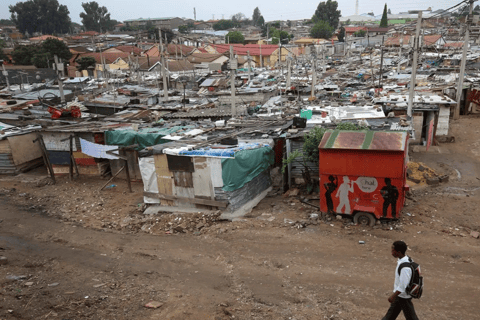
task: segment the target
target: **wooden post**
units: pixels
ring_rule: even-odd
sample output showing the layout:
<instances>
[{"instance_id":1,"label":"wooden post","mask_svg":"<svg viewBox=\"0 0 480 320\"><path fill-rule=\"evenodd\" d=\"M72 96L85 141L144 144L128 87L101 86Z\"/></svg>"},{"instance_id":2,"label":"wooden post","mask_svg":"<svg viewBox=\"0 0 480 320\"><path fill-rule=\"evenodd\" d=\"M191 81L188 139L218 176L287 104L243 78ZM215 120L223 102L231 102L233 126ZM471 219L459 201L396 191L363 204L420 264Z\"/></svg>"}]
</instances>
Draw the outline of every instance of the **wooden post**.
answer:
<instances>
[{"instance_id":1,"label":"wooden post","mask_svg":"<svg viewBox=\"0 0 480 320\"><path fill-rule=\"evenodd\" d=\"M73 180L73 165L74 160L73 153L73 135L70 135L69 140L70 140L69 151L70 157L69 168L69 172L70 180Z\"/></svg>"},{"instance_id":2,"label":"wooden post","mask_svg":"<svg viewBox=\"0 0 480 320\"><path fill-rule=\"evenodd\" d=\"M129 190L130 193L134 192L132 190L130 177L129 170L128 161L128 157L126 157L125 162L125 169L126 173L127 183Z\"/></svg>"},{"instance_id":3,"label":"wooden post","mask_svg":"<svg viewBox=\"0 0 480 320\"><path fill-rule=\"evenodd\" d=\"M48 157L48 155L43 139L42 135L39 133L37 133L37 138L34 140L32 141L34 142L38 141L40 145L42 152L42 156L47 169L50 173L51 179L52 177L53 184L56 184L56 182L53 169Z\"/></svg>"}]
</instances>

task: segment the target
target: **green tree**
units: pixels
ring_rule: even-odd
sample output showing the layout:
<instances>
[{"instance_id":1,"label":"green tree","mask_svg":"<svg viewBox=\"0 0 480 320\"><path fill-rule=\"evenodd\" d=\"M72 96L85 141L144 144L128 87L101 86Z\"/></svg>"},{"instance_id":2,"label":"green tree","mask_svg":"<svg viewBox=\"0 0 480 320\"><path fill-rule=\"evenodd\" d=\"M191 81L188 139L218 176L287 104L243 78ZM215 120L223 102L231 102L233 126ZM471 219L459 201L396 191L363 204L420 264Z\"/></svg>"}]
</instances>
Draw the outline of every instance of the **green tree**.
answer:
<instances>
[{"instance_id":1,"label":"green tree","mask_svg":"<svg viewBox=\"0 0 480 320\"><path fill-rule=\"evenodd\" d=\"M0 25L9 26L13 26L14 24L14 22L12 20L8 19L0 19Z\"/></svg>"},{"instance_id":2,"label":"green tree","mask_svg":"<svg viewBox=\"0 0 480 320\"><path fill-rule=\"evenodd\" d=\"M388 26L388 21L387 10L387 6L385 2L383 13L382 16L380 23L380 27L383 28L389 27Z\"/></svg>"},{"instance_id":3,"label":"green tree","mask_svg":"<svg viewBox=\"0 0 480 320\"><path fill-rule=\"evenodd\" d=\"M100 6L95 0L90 2L82 3L82 6L84 10L79 16L82 18L82 23L86 30L89 31L105 32L113 29L117 21L110 18L110 14L105 6Z\"/></svg>"},{"instance_id":4,"label":"green tree","mask_svg":"<svg viewBox=\"0 0 480 320\"><path fill-rule=\"evenodd\" d=\"M282 44L287 44L291 38L287 31L279 30L275 28L271 28L269 32L272 39L271 43L274 44L278 44L280 40Z\"/></svg>"},{"instance_id":5,"label":"green tree","mask_svg":"<svg viewBox=\"0 0 480 320\"><path fill-rule=\"evenodd\" d=\"M15 65L32 65L33 63L33 58L36 54L40 52L40 46L34 45L21 45L15 47L11 54Z\"/></svg>"},{"instance_id":6,"label":"green tree","mask_svg":"<svg viewBox=\"0 0 480 320\"><path fill-rule=\"evenodd\" d=\"M15 24L19 31L24 34L28 32L30 34L37 32L44 34L49 34L68 33L71 22L67 6L59 4L57 0L30 0L23 2L18 2L14 5L9 5L9 10L11 14L11 19Z\"/></svg>"},{"instance_id":7,"label":"green tree","mask_svg":"<svg viewBox=\"0 0 480 320\"><path fill-rule=\"evenodd\" d=\"M345 38L345 28L342 26L340 29L338 36L339 43L340 42L344 42Z\"/></svg>"},{"instance_id":8,"label":"green tree","mask_svg":"<svg viewBox=\"0 0 480 320\"><path fill-rule=\"evenodd\" d=\"M67 45L63 42L59 40L53 38L49 38L40 45L17 46L12 53L12 57L16 65L34 65L39 68L47 68L54 60L54 55L57 55L61 60L68 61L72 56L72 55Z\"/></svg>"},{"instance_id":9,"label":"green tree","mask_svg":"<svg viewBox=\"0 0 480 320\"><path fill-rule=\"evenodd\" d=\"M88 57L83 57L76 60L75 61L78 65L77 64L77 68L79 71L83 70L87 70L88 68L96 65L96 61L95 58L86 56Z\"/></svg>"},{"instance_id":10,"label":"green tree","mask_svg":"<svg viewBox=\"0 0 480 320\"><path fill-rule=\"evenodd\" d=\"M187 34L189 33L189 29L187 25L182 25L178 27L178 31L183 34Z\"/></svg>"},{"instance_id":11,"label":"green tree","mask_svg":"<svg viewBox=\"0 0 480 320\"><path fill-rule=\"evenodd\" d=\"M3 52L3 48L6 46L6 42L2 39L0 39L0 60L4 60L6 61L8 60L8 56Z\"/></svg>"},{"instance_id":12,"label":"green tree","mask_svg":"<svg viewBox=\"0 0 480 320\"><path fill-rule=\"evenodd\" d=\"M231 43L244 43L244 38L243 34L239 31L231 31L225 36L228 38L228 42Z\"/></svg>"},{"instance_id":13,"label":"green tree","mask_svg":"<svg viewBox=\"0 0 480 320\"><path fill-rule=\"evenodd\" d=\"M253 25L258 26L259 26L259 20L261 16L262 16L260 11L258 7L256 7L253 12L252 19Z\"/></svg>"},{"instance_id":14,"label":"green tree","mask_svg":"<svg viewBox=\"0 0 480 320\"><path fill-rule=\"evenodd\" d=\"M392 14L390 9L389 7L387 13L390 14Z\"/></svg>"},{"instance_id":15,"label":"green tree","mask_svg":"<svg viewBox=\"0 0 480 320\"><path fill-rule=\"evenodd\" d=\"M257 26L262 27L265 25L265 21L263 15L261 15L258 21Z\"/></svg>"},{"instance_id":16,"label":"green tree","mask_svg":"<svg viewBox=\"0 0 480 320\"><path fill-rule=\"evenodd\" d=\"M42 43L41 48L41 53L46 54L49 60L53 60L54 59L54 55L57 55L59 59L61 59L65 61L67 61L72 58L72 54L69 49L67 45L62 41L52 38L48 38Z\"/></svg>"},{"instance_id":17,"label":"green tree","mask_svg":"<svg viewBox=\"0 0 480 320\"><path fill-rule=\"evenodd\" d=\"M336 9L339 7L337 1L328 0L325 2L320 2L312 18L313 22L316 23L320 21L325 21L329 23L327 24L334 29L338 26L340 15L341 17L341 11Z\"/></svg>"},{"instance_id":18,"label":"green tree","mask_svg":"<svg viewBox=\"0 0 480 320\"><path fill-rule=\"evenodd\" d=\"M366 35L366 31L362 29L357 31L354 34L355 37L364 37Z\"/></svg>"},{"instance_id":19,"label":"green tree","mask_svg":"<svg viewBox=\"0 0 480 320\"><path fill-rule=\"evenodd\" d=\"M317 22L312 28L310 32L311 37L316 38L328 39L332 37L334 30L334 28L329 25L327 21L320 20L322 21Z\"/></svg>"},{"instance_id":20,"label":"green tree","mask_svg":"<svg viewBox=\"0 0 480 320\"><path fill-rule=\"evenodd\" d=\"M239 24L231 20L219 20L218 22L213 25L213 29L217 31L220 30L227 30L235 27Z\"/></svg>"}]
</instances>

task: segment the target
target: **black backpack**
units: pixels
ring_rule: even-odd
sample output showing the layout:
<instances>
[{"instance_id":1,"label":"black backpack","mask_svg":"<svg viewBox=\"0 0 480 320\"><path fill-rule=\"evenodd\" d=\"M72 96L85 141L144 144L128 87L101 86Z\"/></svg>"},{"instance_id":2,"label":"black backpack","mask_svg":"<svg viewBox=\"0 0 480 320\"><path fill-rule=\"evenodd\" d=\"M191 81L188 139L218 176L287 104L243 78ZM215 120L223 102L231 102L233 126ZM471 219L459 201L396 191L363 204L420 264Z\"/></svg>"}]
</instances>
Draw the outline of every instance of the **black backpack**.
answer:
<instances>
[{"instance_id":1,"label":"black backpack","mask_svg":"<svg viewBox=\"0 0 480 320\"><path fill-rule=\"evenodd\" d=\"M409 267L412 271L412 275L409 284L406 289L406 293L410 295L413 298L418 299L422 296L423 290L423 277L421 273L421 269L419 264L414 262L409 256L409 262L405 262L400 265L398 269L399 276L403 267Z\"/></svg>"}]
</instances>

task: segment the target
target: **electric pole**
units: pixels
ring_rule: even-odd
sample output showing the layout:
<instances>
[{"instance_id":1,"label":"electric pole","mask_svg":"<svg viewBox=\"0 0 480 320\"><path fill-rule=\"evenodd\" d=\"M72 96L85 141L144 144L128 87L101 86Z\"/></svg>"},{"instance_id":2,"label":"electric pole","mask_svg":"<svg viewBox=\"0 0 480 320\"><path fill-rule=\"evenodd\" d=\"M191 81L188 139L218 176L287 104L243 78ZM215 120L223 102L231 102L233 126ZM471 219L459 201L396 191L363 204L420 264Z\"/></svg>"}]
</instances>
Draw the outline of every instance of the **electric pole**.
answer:
<instances>
[{"instance_id":1,"label":"electric pole","mask_svg":"<svg viewBox=\"0 0 480 320\"><path fill-rule=\"evenodd\" d=\"M454 110L454 114L453 119L457 120L460 116L460 106L463 89L464 76L466 65L466 56L468 48L469 40L469 35L472 16L474 6L474 0L469 0L469 13L466 20L466 29L465 34L463 51L461 65L459 72L459 79L456 96L456 101L457 103Z\"/></svg>"},{"instance_id":2,"label":"electric pole","mask_svg":"<svg viewBox=\"0 0 480 320\"><path fill-rule=\"evenodd\" d=\"M162 71L163 80L164 96L164 101L167 102L168 100L168 88L166 76L165 59L163 43L161 31L161 29L159 29L160 47L159 53L161 57Z\"/></svg>"},{"instance_id":3,"label":"electric pole","mask_svg":"<svg viewBox=\"0 0 480 320\"><path fill-rule=\"evenodd\" d=\"M250 64L251 58L248 50L247 53L248 61L247 59L248 71L248 81L252 80L251 79L251 66Z\"/></svg>"},{"instance_id":4,"label":"electric pole","mask_svg":"<svg viewBox=\"0 0 480 320\"><path fill-rule=\"evenodd\" d=\"M9 91L11 90L10 87L8 76L8 72L6 71L5 66L3 61L0 61L0 64L1 62L3 72L2 73L5 77L6 78L6 82L8 90Z\"/></svg>"},{"instance_id":5,"label":"electric pole","mask_svg":"<svg viewBox=\"0 0 480 320\"><path fill-rule=\"evenodd\" d=\"M231 81L231 110L233 119L236 115L235 96L235 76L236 62L234 58L233 50L233 46L230 46L230 64L231 78L230 83Z\"/></svg>"},{"instance_id":6,"label":"electric pole","mask_svg":"<svg viewBox=\"0 0 480 320\"><path fill-rule=\"evenodd\" d=\"M65 103L65 98L63 88L63 83L60 72L59 71L59 64L57 55L54 55L54 59L56 68L57 77L59 86L59 90L61 99L61 103ZM63 63L61 66L63 67Z\"/></svg>"},{"instance_id":7,"label":"electric pole","mask_svg":"<svg viewBox=\"0 0 480 320\"><path fill-rule=\"evenodd\" d=\"M311 96L311 100L313 100L315 96L314 90L315 92L316 79L317 81L316 72L316 56L314 56L312 64L312 79Z\"/></svg>"},{"instance_id":8,"label":"electric pole","mask_svg":"<svg viewBox=\"0 0 480 320\"><path fill-rule=\"evenodd\" d=\"M414 92L416 80L416 74L418 55L419 41L420 29L422 21L422 11L418 11L418 16L416 30L416 34L414 40L413 51L414 49L411 77L409 93L408 107L407 112L407 117L408 121L412 121L412 111L414 96Z\"/></svg>"}]
</instances>

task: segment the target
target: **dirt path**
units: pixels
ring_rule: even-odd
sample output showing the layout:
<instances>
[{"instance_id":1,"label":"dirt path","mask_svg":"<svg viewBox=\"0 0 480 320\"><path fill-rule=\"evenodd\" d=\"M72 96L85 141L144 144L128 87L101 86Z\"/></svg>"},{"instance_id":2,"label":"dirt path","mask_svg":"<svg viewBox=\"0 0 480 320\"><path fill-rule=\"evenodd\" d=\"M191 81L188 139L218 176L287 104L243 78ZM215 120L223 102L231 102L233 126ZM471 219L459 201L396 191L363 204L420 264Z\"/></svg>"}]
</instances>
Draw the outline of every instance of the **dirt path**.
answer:
<instances>
[{"instance_id":1,"label":"dirt path","mask_svg":"<svg viewBox=\"0 0 480 320\"><path fill-rule=\"evenodd\" d=\"M310 319L381 319L388 307L387 297L392 291L395 263L389 252L393 240L405 240L410 246L409 254L421 263L426 280L425 295L415 305L421 319L476 319L478 315L478 298L480 294L480 240L470 236L470 231L480 231L479 200L480 188L479 161L472 148L460 149L470 143L457 138L458 144L443 145L442 149L450 151L445 156L431 153L412 155L417 160L441 169L439 162L451 167L457 161L465 161L458 167L463 177L458 181L452 174L451 181L434 188L420 187L415 190L413 200L408 200L403 217L398 223L366 229L353 225L346 219L304 223L312 210L293 199L279 196L266 198L248 218L234 222L209 221L200 231L174 234L165 233L164 229L118 226L127 217L133 221L142 221L137 210L138 193L123 198L126 214L109 210L108 196L114 201L123 195L121 189L103 194L103 205L89 213L80 206L76 213L68 206L59 207L65 194L58 192L70 188L71 192L80 192L64 179L56 186L31 187L24 183L2 184L6 191L0 196L0 254L8 258L8 264L0 267L0 319ZM454 122L452 130L472 128L471 139L475 139L476 122ZM151 300L163 303L158 309L148 309L143 306ZM97 204L98 200L82 196L82 202ZM85 185L85 195L92 188ZM58 194L50 192L55 187Z\"/></svg>"}]
</instances>

